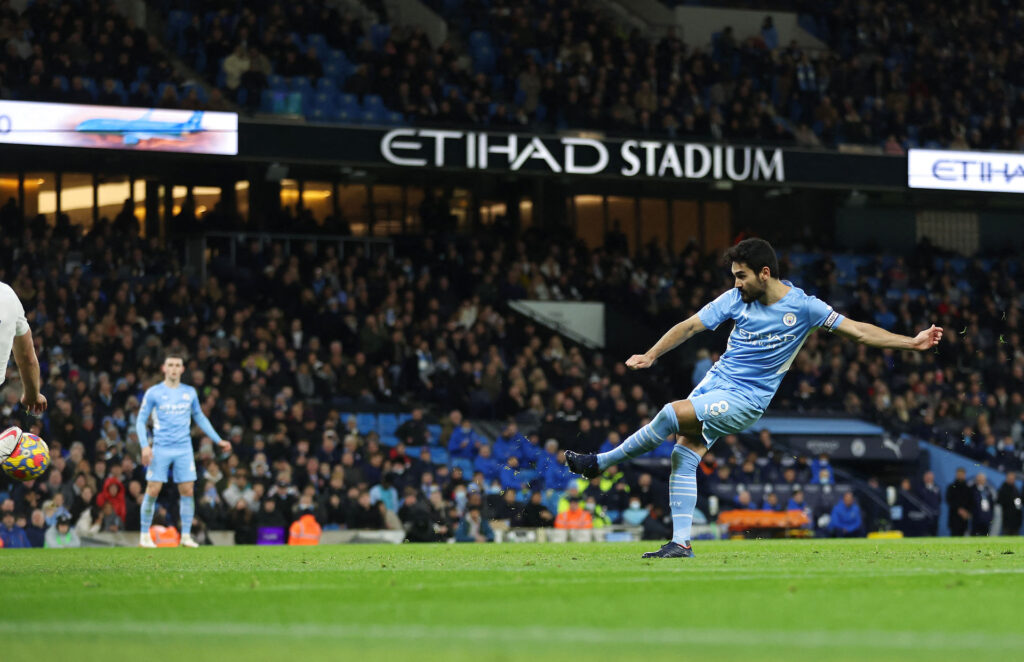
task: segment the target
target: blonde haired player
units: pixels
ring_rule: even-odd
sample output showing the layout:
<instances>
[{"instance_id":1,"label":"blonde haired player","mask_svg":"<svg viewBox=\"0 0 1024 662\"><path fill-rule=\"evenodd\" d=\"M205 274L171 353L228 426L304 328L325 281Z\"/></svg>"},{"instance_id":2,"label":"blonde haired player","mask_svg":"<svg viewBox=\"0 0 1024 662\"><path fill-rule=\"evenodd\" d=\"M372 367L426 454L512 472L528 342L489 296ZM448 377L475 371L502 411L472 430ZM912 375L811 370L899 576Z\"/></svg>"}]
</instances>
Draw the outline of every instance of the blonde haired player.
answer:
<instances>
[{"instance_id":1,"label":"blonde haired player","mask_svg":"<svg viewBox=\"0 0 1024 662\"><path fill-rule=\"evenodd\" d=\"M191 437L191 424L193 419L205 433L226 452L231 450L230 442L222 440L200 408L198 395L193 387L181 383L181 377L185 369L182 355L168 353L162 365L164 381L151 387L145 392L136 423L136 430L142 450L142 464L147 466L147 486L141 509L140 546L150 548L156 547L149 530L152 522L157 498L164 483L171 475L177 484L180 497L181 531L180 546L187 547L198 547L191 535L192 520L194 515L194 482L197 477ZM151 447L146 426L152 414L153 421L153 442Z\"/></svg>"}]
</instances>

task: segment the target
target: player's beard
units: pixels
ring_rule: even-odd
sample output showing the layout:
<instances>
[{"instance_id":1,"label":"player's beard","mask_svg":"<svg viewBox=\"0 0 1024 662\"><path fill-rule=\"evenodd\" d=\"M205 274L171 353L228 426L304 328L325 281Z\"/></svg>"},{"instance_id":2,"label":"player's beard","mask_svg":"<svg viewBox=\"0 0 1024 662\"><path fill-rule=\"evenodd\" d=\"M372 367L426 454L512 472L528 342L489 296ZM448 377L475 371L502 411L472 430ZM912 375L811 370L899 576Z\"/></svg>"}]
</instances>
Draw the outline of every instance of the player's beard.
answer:
<instances>
[{"instance_id":1,"label":"player's beard","mask_svg":"<svg viewBox=\"0 0 1024 662\"><path fill-rule=\"evenodd\" d=\"M766 286L759 289L754 289L754 286L749 285L741 291L741 298L744 303L747 304L759 299L766 293Z\"/></svg>"}]
</instances>

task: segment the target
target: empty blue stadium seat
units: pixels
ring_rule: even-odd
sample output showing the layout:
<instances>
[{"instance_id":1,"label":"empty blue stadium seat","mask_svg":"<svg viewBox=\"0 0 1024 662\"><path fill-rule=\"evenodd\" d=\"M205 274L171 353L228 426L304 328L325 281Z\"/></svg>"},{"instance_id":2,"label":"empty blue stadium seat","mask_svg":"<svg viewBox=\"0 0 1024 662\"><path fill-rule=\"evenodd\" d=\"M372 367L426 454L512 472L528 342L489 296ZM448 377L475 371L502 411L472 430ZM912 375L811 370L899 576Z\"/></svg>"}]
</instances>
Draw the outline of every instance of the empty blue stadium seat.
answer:
<instances>
[{"instance_id":1,"label":"empty blue stadium seat","mask_svg":"<svg viewBox=\"0 0 1024 662\"><path fill-rule=\"evenodd\" d=\"M392 434L380 434L380 442L382 446L388 447L392 448L398 445L400 439Z\"/></svg>"},{"instance_id":2,"label":"empty blue stadium seat","mask_svg":"<svg viewBox=\"0 0 1024 662\"><path fill-rule=\"evenodd\" d=\"M371 125L378 124L382 124L384 116L378 109L368 109L363 112L362 117L363 123Z\"/></svg>"},{"instance_id":3,"label":"empty blue stadium seat","mask_svg":"<svg viewBox=\"0 0 1024 662\"><path fill-rule=\"evenodd\" d=\"M343 124L359 124L357 114L350 109L344 106L339 109L335 115L335 120Z\"/></svg>"},{"instance_id":4,"label":"empty blue stadium seat","mask_svg":"<svg viewBox=\"0 0 1024 662\"><path fill-rule=\"evenodd\" d=\"M304 76L297 76L289 79L288 80L289 87L294 91L303 92L313 90L311 78Z\"/></svg>"},{"instance_id":5,"label":"empty blue stadium seat","mask_svg":"<svg viewBox=\"0 0 1024 662\"><path fill-rule=\"evenodd\" d=\"M440 444L441 440L441 432L442 430L440 424L429 424L426 426L429 433L430 441L431 444Z\"/></svg>"},{"instance_id":6,"label":"empty blue stadium seat","mask_svg":"<svg viewBox=\"0 0 1024 662\"><path fill-rule=\"evenodd\" d=\"M382 436L387 435L393 435L399 424L397 415L389 413L382 413L377 416L378 426L378 430Z\"/></svg>"},{"instance_id":7,"label":"empty blue stadium seat","mask_svg":"<svg viewBox=\"0 0 1024 662\"><path fill-rule=\"evenodd\" d=\"M319 106L312 106L305 115L308 120L314 122L328 122L332 121L333 115L324 108Z\"/></svg>"},{"instance_id":8,"label":"empty blue stadium seat","mask_svg":"<svg viewBox=\"0 0 1024 662\"><path fill-rule=\"evenodd\" d=\"M431 462L440 465L446 465L449 461L449 453L445 448L433 447L430 450Z\"/></svg>"},{"instance_id":9,"label":"empty blue stadium seat","mask_svg":"<svg viewBox=\"0 0 1024 662\"><path fill-rule=\"evenodd\" d=\"M267 80L269 89L280 90L287 89L288 85L285 78L279 75L270 75Z\"/></svg>"},{"instance_id":10,"label":"empty blue stadium seat","mask_svg":"<svg viewBox=\"0 0 1024 662\"><path fill-rule=\"evenodd\" d=\"M340 97L338 101L340 106L349 108L350 109L361 109L357 96L355 94L345 93L340 95Z\"/></svg>"},{"instance_id":11,"label":"empty blue stadium seat","mask_svg":"<svg viewBox=\"0 0 1024 662\"><path fill-rule=\"evenodd\" d=\"M363 99L363 106L368 110L383 110L383 100L379 95L371 94L366 94Z\"/></svg>"},{"instance_id":12,"label":"empty blue stadium seat","mask_svg":"<svg viewBox=\"0 0 1024 662\"><path fill-rule=\"evenodd\" d=\"M377 432L377 418L375 414L371 413L358 413L356 416L359 433L365 435L372 431Z\"/></svg>"}]
</instances>

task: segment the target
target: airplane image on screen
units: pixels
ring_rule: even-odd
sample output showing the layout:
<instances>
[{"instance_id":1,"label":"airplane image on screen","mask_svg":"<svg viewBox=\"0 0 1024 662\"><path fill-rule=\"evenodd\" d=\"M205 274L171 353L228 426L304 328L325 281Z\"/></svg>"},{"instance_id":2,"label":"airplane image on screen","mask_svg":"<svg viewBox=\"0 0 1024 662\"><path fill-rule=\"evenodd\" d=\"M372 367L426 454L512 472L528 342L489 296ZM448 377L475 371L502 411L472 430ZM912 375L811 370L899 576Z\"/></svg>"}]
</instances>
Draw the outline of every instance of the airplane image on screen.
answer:
<instances>
[{"instance_id":1,"label":"airplane image on screen","mask_svg":"<svg viewBox=\"0 0 1024 662\"><path fill-rule=\"evenodd\" d=\"M149 110L143 116L131 120L109 119L90 119L82 122L75 128L75 132L105 135L122 136L124 145L136 145L145 140L160 139L182 141L190 134L202 132L201 121L204 112L196 111L184 122L155 121L150 118L154 110Z\"/></svg>"}]
</instances>

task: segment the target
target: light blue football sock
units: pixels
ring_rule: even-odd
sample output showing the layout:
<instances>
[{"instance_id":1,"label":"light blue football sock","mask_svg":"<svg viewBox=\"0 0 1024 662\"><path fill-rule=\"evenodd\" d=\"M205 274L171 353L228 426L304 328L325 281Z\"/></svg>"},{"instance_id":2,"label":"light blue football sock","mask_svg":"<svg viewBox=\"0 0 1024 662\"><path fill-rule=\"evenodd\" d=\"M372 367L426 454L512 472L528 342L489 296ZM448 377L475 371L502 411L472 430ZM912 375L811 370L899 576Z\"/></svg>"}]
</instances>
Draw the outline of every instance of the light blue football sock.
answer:
<instances>
[{"instance_id":1,"label":"light blue football sock","mask_svg":"<svg viewBox=\"0 0 1024 662\"><path fill-rule=\"evenodd\" d=\"M195 511L195 502L193 496L180 496L181 536L190 535Z\"/></svg>"},{"instance_id":2,"label":"light blue football sock","mask_svg":"<svg viewBox=\"0 0 1024 662\"><path fill-rule=\"evenodd\" d=\"M150 529L155 511L156 499L145 493L141 507L140 526L141 533L148 533Z\"/></svg>"},{"instance_id":3,"label":"light blue football sock","mask_svg":"<svg viewBox=\"0 0 1024 662\"><path fill-rule=\"evenodd\" d=\"M665 405L654 418L651 422L644 426L611 451L597 455L598 466L603 471L611 466L639 456L651 451L666 440L668 436L678 432L678 420L671 403Z\"/></svg>"},{"instance_id":4,"label":"light blue football sock","mask_svg":"<svg viewBox=\"0 0 1024 662\"><path fill-rule=\"evenodd\" d=\"M696 472L701 458L696 452L678 443L672 451L671 460L672 471L669 481L669 501L673 523L673 534L672 541L685 546L690 539L693 514L697 500L697 493Z\"/></svg>"}]
</instances>

